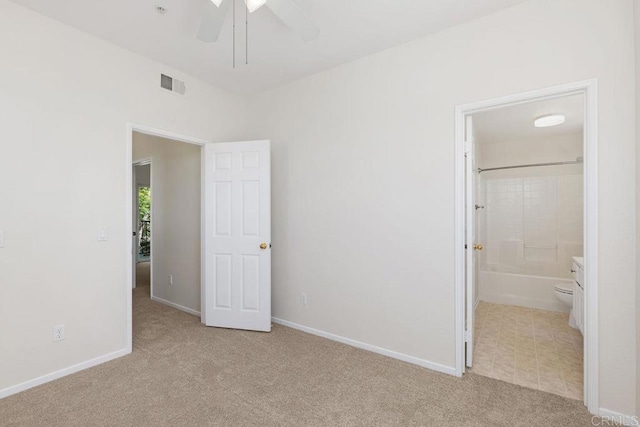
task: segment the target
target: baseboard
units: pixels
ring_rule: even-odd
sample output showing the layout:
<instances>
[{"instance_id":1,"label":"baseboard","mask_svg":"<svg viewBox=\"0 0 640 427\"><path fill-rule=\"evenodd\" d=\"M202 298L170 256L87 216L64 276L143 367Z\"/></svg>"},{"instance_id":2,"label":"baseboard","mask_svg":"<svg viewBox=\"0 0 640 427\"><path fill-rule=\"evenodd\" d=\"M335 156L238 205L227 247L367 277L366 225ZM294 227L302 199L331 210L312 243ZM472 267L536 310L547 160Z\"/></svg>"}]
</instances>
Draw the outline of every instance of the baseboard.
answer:
<instances>
[{"instance_id":1,"label":"baseboard","mask_svg":"<svg viewBox=\"0 0 640 427\"><path fill-rule=\"evenodd\" d=\"M411 356L358 341L333 334L281 319L272 317L272 322L314 335L334 341L379 354L413 364L432 370L455 376L456 372L455 367L450 367Z\"/></svg>"},{"instance_id":2,"label":"baseboard","mask_svg":"<svg viewBox=\"0 0 640 427\"><path fill-rule=\"evenodd\" d=\"M7 397L26 390L52 381L77 372L87 369L129 354L129 350L125 348L84 362L50 373L28 381L0 390L0 399Z\"/></svg>"},{"instance_id":3,"label":"baseboard","mask_svg":"<svg viewBox=\"0 0 640 427\"><path fill-rule=\"evenodd\" d=\"M155 301L179 310L198 317L201 317L201 312L189 308L154 296L151 296L151 300Z\"/></svg>"},{"instance_id":4,"label":"baseboard","mask_svg":"<svg viewBox=\"0 0 640 427\"><path fill-rule=\"evenodd\" d=\"M620 413L603 408L600 408L599 412L599 416L603 418L603 422L597 425L605 426L608 425L614 425L613 423L620 424L626 426L633 426L635 427L640 426L640 417L638 416L625 415Z\"/></svg>"}]
</instances>

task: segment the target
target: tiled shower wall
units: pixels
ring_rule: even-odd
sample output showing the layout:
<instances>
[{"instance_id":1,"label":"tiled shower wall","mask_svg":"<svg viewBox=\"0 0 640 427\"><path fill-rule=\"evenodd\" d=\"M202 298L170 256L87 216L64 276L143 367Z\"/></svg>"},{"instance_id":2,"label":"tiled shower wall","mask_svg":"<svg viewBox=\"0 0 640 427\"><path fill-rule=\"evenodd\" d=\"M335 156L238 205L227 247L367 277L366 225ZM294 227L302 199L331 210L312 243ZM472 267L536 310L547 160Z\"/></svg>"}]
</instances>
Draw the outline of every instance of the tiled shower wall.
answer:
<instances>
[{"instance_id":1,"label":"tiled shower wall","mask_svg":"<svg viewBox=\"0 0 640 427\"><path fill-rule=\"evenodd\" d=\"M490 172L482 175L479 198L484 200L485 212L479 217L481 233L485 248L481 258L481 270L544 276L570 278L571 256L582 256L583 246L583 174L562 174L508 177L491 177Z\"/></svg>"}]
</instances>

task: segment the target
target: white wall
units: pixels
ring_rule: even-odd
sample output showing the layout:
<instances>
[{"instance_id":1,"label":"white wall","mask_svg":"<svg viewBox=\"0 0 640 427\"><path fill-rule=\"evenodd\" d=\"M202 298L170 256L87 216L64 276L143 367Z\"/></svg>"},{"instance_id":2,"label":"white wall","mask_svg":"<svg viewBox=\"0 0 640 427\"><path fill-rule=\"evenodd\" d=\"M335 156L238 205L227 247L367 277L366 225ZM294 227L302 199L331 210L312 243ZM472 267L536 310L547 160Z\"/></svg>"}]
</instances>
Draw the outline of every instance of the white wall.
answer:
<instances>
[{"instance_id":1,"label":"white wall","mask_svg":"<svg viewBox=\"0 0 640 427\"><path fill-rule=\"evenodd\" d=\"M631 415L635 410L635 328L629 319L635 318L635 193L631 182L635 182L634 95L633 7L632 0L532 0L485 18L328 70L253 98L249 114L253 138L271 138L273 146L273 313L277 317L451 367L454 363L454 109L456 105L594 77L599 80L599 212L600 406ZM308 291L308 306L299 304L299 292Z\"/></svg>"},{"instance_id":2,"label":"white wall","mask_svg":"<svg viewBox=\"0 0 640 427\"><path fill-rule=\"evenodd\" d=\"M5 247L0 250L0 325L10 325L0 342L0 396L10 391L4 389L79 363L126 348L126 267L132 260L125 250L131 238L126 232L131 216L126 210L127 173L132 167L126 164L126 122L130 121L195 137L222 140L243 139L245 101L190 77L61 24L5 0L0 0L0 162L0 229L5 231ZM160 73L168 73L186 82L188 93L183 97L158 89ZM66 338L63 342L52 343L52 326L66 324ZM109 227L109 241L97 242L98 227ZM26 175L22 172L26 161L39 173Z\"/></svg>"},{"instance_id":3,"label":"white wall","mask_svg":"<svg viewBox=\"0 0 640 427\"><path fill-rule=\"evenodd\" d=\"M142 134L135 132L133 140L133 161L150 158L152 162L152 181L151 185L152 203L152 296L186 308L194 312L200 313L201 277L200 271L201 247L201 190L201 147L195 145ZM173 275L173 284L169 286L168 275Z\"/></svg>"}]
</instances>

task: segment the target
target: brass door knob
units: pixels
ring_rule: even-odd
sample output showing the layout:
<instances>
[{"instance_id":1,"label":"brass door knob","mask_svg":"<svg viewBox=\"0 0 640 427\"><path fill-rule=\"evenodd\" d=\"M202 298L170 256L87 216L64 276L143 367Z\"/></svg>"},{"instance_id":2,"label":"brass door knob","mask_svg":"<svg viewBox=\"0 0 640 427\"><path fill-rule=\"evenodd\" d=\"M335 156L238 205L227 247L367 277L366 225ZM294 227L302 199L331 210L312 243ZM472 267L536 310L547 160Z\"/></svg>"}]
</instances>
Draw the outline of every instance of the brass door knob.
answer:
<instances>
[{"instance_id":1,"label":"brass door knob","mask_svg":"<svg viewBox=\"0 0 640 427\"><path fill-rule=\"evenodd\" d=\"M483 245L481 244L474 244L473 247L474 250L477 250L482 251L483 249Z\"/></svg>"},{"instance_id":2,"label":"brass door knob","mask_svg":"<svg viewBox=\"0 0 640 427\"><path fill-rule=\"evenodd\" d=\"M267 249L268 246L267 243L261 243L260 245L260 249L264 250Z\"/></svg>"}]
</instances>

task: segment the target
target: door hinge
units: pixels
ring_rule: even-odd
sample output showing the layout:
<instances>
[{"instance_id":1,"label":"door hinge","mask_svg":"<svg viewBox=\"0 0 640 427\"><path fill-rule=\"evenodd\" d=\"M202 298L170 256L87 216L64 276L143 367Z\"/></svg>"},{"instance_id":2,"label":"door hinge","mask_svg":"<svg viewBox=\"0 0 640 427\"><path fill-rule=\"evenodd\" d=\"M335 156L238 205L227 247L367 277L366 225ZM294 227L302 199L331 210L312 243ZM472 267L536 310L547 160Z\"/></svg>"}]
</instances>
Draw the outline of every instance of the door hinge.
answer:
<instances>
[{"instance_id":1,"label":"door hinge","mask_svg":"<svg viewBox=\"0 0 640 427\"><path fill-rule=\"evenodd\" d=\"M470 331L466 330L465 331L465 335L464 333L465 341L466 342L470 342L472 337L471 338L471 334Z\"/></svg>"}]
</instances>

